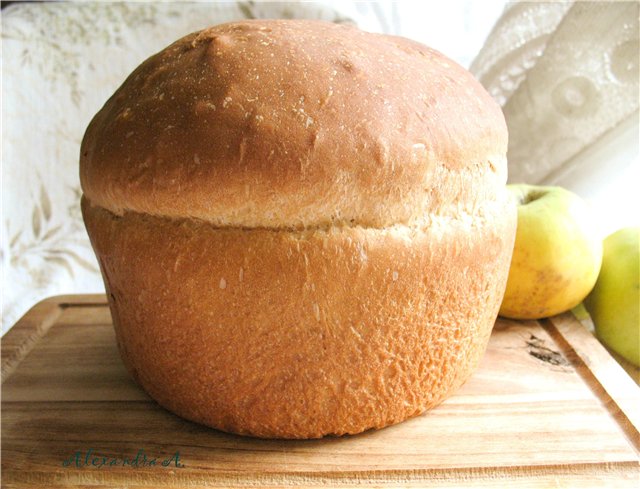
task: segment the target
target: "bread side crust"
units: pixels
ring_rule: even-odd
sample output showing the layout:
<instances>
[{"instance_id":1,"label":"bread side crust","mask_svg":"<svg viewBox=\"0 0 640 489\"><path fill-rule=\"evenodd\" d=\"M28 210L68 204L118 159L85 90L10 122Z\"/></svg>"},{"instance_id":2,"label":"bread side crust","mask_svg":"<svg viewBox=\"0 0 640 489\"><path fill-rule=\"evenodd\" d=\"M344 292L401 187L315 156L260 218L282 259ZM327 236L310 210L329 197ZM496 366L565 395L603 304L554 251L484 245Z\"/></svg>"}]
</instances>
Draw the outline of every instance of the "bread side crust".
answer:
<instances>
[{"instance_id":1,"label":"bread side crust","mask_svg":"<svg viewBox=\"0 0 640 489\"><path fill-rule=\"evenodd\" d=\"M397 423L441 402L469 377L484 352L503 294L512 250L516 215L511 201L492 201L468 219L435 220L426 229L395 226L388 228L334 227L301 231L229 228L216 228L209 223L187 219L164 219L133 213L118 216L82 198L83 216L104 276L121 355L132 376L159 403L182 417L228 432L271 438L315 438L331 434L356 433Z\"/></svg>"}]
</instances>

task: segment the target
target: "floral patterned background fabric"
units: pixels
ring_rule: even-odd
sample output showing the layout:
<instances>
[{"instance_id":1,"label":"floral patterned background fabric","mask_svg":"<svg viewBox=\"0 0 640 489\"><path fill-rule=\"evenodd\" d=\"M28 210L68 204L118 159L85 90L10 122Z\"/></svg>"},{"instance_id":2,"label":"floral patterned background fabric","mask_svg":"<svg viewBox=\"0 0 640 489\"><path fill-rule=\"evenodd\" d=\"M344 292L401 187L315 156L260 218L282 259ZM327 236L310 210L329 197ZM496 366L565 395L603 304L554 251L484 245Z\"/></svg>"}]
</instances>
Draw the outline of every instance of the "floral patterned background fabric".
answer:
<instances>
[{"instance_id":1,"label":"floral patterned background fabric","mask_svg":"<svg viewBox=\"0 0 640 489\"><path fill-rule=\"evenodd\" d=\"M575 178L577 168L602 166L577 157L593 145L611 157L610 146L624 140L631 153L618 158L618 174L626 176L637 154L638 72L638 2L603 2L590 8L571 3L520 2L507 7L483 47L482 43L503 10L503 1L413 2L348 2L335 0L322 2L96 3L16 3L2 10L2 212L0 254L2 265L2 333L40 299L57 294L104 292L102 280L81 219L78 157L80 142L90 119L130 72L147 57L179 37L209 25L245 18L316 18L334 22L353 23L366 30L404 35L434 46L472 70L503 106L511 132L510 167L512 178L537 183L554 181L590 191L585 178ZM413 13L418 3L425 9L421 17Z\"/></svg>"}]
</instances>

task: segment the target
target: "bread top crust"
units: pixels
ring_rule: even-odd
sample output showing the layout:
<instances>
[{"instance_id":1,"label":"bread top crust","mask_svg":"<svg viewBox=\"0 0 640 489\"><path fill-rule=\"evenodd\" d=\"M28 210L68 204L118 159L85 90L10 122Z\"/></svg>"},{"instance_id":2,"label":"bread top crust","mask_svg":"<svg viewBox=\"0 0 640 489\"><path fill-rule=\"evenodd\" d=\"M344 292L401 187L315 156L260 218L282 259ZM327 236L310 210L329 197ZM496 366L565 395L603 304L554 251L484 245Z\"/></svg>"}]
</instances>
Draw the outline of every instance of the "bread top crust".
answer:
<instances>
[{"instance_id":1,"label":"bread top crust","mask_svg":"<svg viewBox=\"0 0 640 489\"><path fill-rule=\"evenodd\" d=\"M472 214L482 203L505 191L507 132L501 109L469 72L436 51L404 38L368 33L349 26L302 20L261 20L224 24L188 35L145 61L132 73L92 120L82 141L80 171L83 192L90 201L117 214L129 211L169 217L193 217L221 226L295 228L341 224L375 227L422 222L425 216Z\"/></svg>"}]
</instances>

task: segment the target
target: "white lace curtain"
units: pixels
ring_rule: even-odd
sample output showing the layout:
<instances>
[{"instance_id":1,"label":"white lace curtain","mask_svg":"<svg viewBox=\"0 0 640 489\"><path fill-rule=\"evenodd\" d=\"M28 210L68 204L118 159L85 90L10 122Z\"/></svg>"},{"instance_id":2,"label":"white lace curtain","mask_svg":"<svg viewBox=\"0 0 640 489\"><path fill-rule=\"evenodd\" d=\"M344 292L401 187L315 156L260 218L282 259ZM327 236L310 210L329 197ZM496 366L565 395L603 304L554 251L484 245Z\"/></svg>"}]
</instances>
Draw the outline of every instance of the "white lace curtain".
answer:
<instances>
[{"instance_id":1,"label":"white lace curtain","mask_svg":"<svg viewBox=\"0 0 640 489\"><path fill-rule=\"evenodd\" d=\"M347 2L335 0L309 3L271 3L249 2L208 3L14 4L2 11L2 232L1 239L3 320L2 327L4 333L31 305L47 296L65 293L101 292L104 287L79 214L78 150L82 135L89 120L115 88L141 60L183 34L213 24L246 17L304 17L359 24L363 29L407 35L431 44L463 63L490 27L479 22L492 23L502 6L501 1L415 2ZM514 181L562 184L592 200L609 227L637 218L638 200L637 184L638 122L638 2L533 2L508 5L470 68L503 105L510 132L510 178ZM444 44L433 44L446 37Z\"/></svg>"},{"instance_id":2,"label":"white lace curtain","mask_svg":"<svg viewBox=\"0 0 640 489\"><path fill-rule=\"evenodd\" d=\"M561 185L590 200L604 235L624 225L637 224L640 202L636 188L640 179L638 164L639 40L638 22L640 2L521 2L509 4L471 66L471 70L502 105L509 129L509 181Z\"/></svg>"}]
</instances>

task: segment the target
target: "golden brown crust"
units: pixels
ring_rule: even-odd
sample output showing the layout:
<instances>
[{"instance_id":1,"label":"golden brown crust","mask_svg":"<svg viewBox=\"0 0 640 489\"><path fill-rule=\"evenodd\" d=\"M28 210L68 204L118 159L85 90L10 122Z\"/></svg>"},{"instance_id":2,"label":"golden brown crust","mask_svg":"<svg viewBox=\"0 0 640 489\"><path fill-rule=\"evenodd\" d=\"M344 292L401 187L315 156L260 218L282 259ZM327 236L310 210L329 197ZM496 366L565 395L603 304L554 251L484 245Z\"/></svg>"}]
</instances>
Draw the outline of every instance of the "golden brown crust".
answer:
<instances>
[{"instance_id":1,"label":"golden brown crust","mask_svg":"<svg viewBox=\"0 0 640 489\"><path fill-rule=\"evenodd\" d=\"M466 70L435 51L406 39L362 32L356 28L315 21L269 21L229 23L186 36L149 59L137 68L90 123L81 148L81 181L85 195L94 203L119 214L127 210L161 216L194 217L222 226L290 228L346 223L375 227L420 221L424 215L456 215L462 211L473 214L475 208L500 191L506 179L506 128L500 108Z\"/></svg>"},{"instance_id":2,"label":"golden brown crust","mask_svg":"<svg viewBox=\"0 0 640 489\"><path fill-rule=\"evenodd\" d=\"M130 373L160 404L182 416L222 430L262 437L307 438L358 432L399 422L440 402L468 378L483 353L503 295L515 229L515 207L505 199L489 203L467 219L434 219L428 228L396 226L385 229L337 227L299 231L221 228L196 220L159 218L129 212L119 217L82 199L84 218L105 279L120 350Z\"/></svg>"},{"instance_id":3,"label":"golden brown crust","mask_svg":"<svg viewBox=\"0 0 640 489\"><path fill-rule=\"evenodd\" d=\"M80 168L85 222L105 279L120 351L130 372L153 398L177 414L222 430L265 437L308 438L358 432L399 422L440 402L470 376L484 350L503 295L515 232L515 208L506 193L506 128L500 109L468 72L435 51L404 39L361 32L355 28L311 21L247 21L214 27L185 37L141 64L94 118L83 140Z\"/></svg>"}]
</instances>

